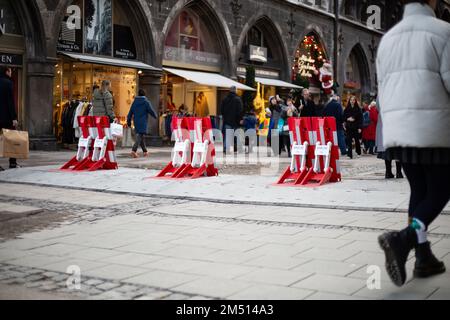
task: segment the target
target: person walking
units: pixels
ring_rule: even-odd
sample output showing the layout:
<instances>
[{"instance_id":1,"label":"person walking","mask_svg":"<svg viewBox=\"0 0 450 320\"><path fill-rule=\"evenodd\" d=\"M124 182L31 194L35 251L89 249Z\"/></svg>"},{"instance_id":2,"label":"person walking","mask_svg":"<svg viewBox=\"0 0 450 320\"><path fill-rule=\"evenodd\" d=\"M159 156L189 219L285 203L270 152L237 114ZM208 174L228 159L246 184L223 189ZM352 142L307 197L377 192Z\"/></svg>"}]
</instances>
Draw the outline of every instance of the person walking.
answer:
<instances>
[{"instance_id":1,"label":"person walking","mask_svg":"<svg viewBox=\"0 0 450 320\"><path fill-rule=\"evenodd\" d=\"M386 271L395 285L400 286L405 284L407 277L405 265L411 250L415 249L414 277L425 278L446 272L445 265L434 256L426 234L430 226L439 215L450 199L450 24L436 18L435 13L437 0L403 0L405 6L403 19L382 38L378 51L377 65L380 107L383 124L383 136L387 159L401 161L411 189L409 211L410 224L401 231L389 232L380 236L378 241L386 256ZM428 99L423 99L425 93Z\"/></svg>"},{"instance_id":2,"label":"person walking","mask_svg":"<svg viewBox=\"0 0 450 320\"><path fill-rule=\"evenodd\" d=\"M366 152L370 154L370 155L374 155L375 144L376 138L376 134L378 119L378 113L375 100L369 105L365 111L368 117L368 122L362 130L362 138L364 142Z\"/></svg>"},{"instance_id":3,"label":"person walking","mask_svg":"<svg viewBox=\"0 0 450 320\"><path fill-rule=\"evenodd\" d=\"M289 158L291 158L291 141L289 127L289 118L294 117L298 117L299 115L297 108L294 105L292 97L288 97L286 101L286 105L282 105L282 109L281 116L279 123L278 129L280 133L280 149L279 154L281 155L283 148L286 148Z\"/></svg>"},{"instance_id":4,"label":"person walking","mask_svg":"<svg viewBox=\"0 0 450 320\"><path fill-rule=\"evenodd\" d=\"M346 142L343 121L344 121L342 104L338 101L340 100L338 95L332 95L330 100L324 109L323 116L326 117L333 117L336 119L336 123L338 142L339 147L342 156L347 154Z\"/></svg>"},{"instance_id":5,"label":"person walking","mask_svg":"<svg viewBox=\"0 0 450 320\"><path fill-rule=\"evenodd\" d=\"M300 101L299 112L300 110L300 116L303 117L316 117L316 109L317 109L315 104L311 97L311 93L310 93L309 89L303 89L302 93L302 97Z\"/></svg>"},{"instance_id":6,"label":"person walking","mask_svg":"<svg viewBox=\"0 0 450 320\"><path fill-rule=\"evenodd\" d=\"M353 157L353 139L355 142L356 152L358 156L361 156L361 150L360 135L362 131L362 113L356 98L355 96L352 96L349 101L347 107L344 111L344 128L346 132L346 141L348 150L347 155L351 160Z\"/></svg>"},{"instance_id":7,"label":"person walking","mask_svg":"<svg viewBox=\"0 0 450 320\"><path fill-rule=\"evenodd\" d=\"M110 120L110 122L117 122L114 112L114 106L113 97L111 93L111 82L107 80L103 80L101 86L101 88L94 90L93 95L93 116L107 116Z\"/></svg>"},{"instance_id":8,"label":"person walking","mask_svg":"<svg viewBox=\"0 0 450 320\"><path fill-rule=\"evenodd\" d=\"M222 132L223 136L224 154L226 154L228 149L227 132L232 133L233 143L234 145L234 132L240 125L242 120L243 112L243 104L241 98L237 94L237 88L234 86L232 86L229 93L222 102L220 107L220 111L222 115L223 119L223 125ZM234 148L235 152L237 151L237 147L235 144Z\"/></svg>"},{"instance_id":9,"label":"person walking","mask_svg":"<svg viewBox=\"0 0 450 320\"><path fill-rule=\"evenodd\" d=\"M18 125L18 119L14 99L13 83L11 79L12 75L12 68L0 66L0 129L8 129L12 130L17 129ZM19 168L16 158L9 158L9 168L12 169ZM0 166L0 172L5 170Z\"/></svg>"},{"instance_id":10,"label":"person walking","mask_svg":"<svg viewBox=\"0 0 450 320\"><path fill-rule=\"evenodd\" d=\"M379 109L379 103L376 104L378 114L378 118L376 130L376 139L375 143L377 151L377 158L382 159L385 163L385 179L391 179L395 178L395 177L392 171L392 160L386 160L384 144L383 143L383 126L381 116ZM396 175L397 179L403 179L402 168L400 161L395 161L396 167Z\"/></svg>"},{"instance_id":11,"label":"person walking","mask_svg":"<svg viewBox=\"0 0 450 320\"><path fill-rule=\"evenodd\" d=\"M138 151L139 145L142 149L144 158L148 156L148 151L145 144L145 135L147 134L148 126L148 115L152 116L156 120L157 116L150 102L146 97L146 94L144 90L140 89L137 96L134 101L131 107L127 117L127 123L128 127L131 127L131 121L133 120L135 128L136 137L136 141L132 148L131 154L133 158L138 158L137 149Z\"/></svg>"}]
</instances>

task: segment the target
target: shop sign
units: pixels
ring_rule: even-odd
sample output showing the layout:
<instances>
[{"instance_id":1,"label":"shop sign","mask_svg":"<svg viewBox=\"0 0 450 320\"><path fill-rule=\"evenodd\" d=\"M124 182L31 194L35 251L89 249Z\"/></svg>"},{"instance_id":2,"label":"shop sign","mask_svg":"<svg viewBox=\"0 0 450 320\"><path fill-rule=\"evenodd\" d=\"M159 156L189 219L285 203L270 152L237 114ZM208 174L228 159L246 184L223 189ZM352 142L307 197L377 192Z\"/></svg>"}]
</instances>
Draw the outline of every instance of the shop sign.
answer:
<instances>
[{"instance_id":1,"label":"shop sign","mask_svg":"<svg viewBox=\"0 0 450 320\"><path fill-rule=\"evenodd\" d=\"M23 64L23 59L22 55L15 54L3 53L0 52L0 63L1 65L16 66L22 66Z\"/></svg>"},{"instance_id":2,"label":"shop sign","mask_svg":"<svg viewBox=\"0 0 450 320\"><path fill-rule=\"evenodd\" d=\"M250 56L249 60L254 61L266 63L268 54L266 53L268 52L267 48L250 45L249 49L250 53L249 52Z\"/></svg>"},{"instance_id":3,"label":"shop sign","mask_svg":"<svg viewBox=\"0 0 450 320\"><path fill-rule=\"evenodd\" d=\"M137 58L136 50L133 37L131 28L127 26L118 25L114 25L114 57L124 59L132 59L132 60Z\"/></svg>"},{"instance_id":4,"label":"shop sign","mask_svg":"<svg viewBox=\"0 0 450 320\"><path fill-rule=\"evenodd\" d=\"M83 36L82 29L73 28L69 28L67 21L68 21L69 17L65 17L61 24L61 29L59 37L57 44L57 50L60 51L76 53L82 53L82 40Z\"/></svg>"},{"instance_id":5,"label":"shop sign","mask_svg":"<svg viewBox=\"0 0 450 320\"><path fill-rule=\"evenodd\" d=\"M311 58L304 55L303 55L299 58L298 62L299 68L299 72L302 77L306 77L309 78L313 77L313 74L316 69L315 65L315 60Z\"/></svg>"},{"instance_id":6,"label":"shop sign","mask_svg":"<svg viewBox=\"0 0 450 320\"><path fill-rule=\"evenodd\" d=\"M179 48L166 46L164 52L164 60L180 62L188 64L194 64L206 66L219 67L221 66L221 56L213 53L191 50L183 48Z\"/></svg>"},{"instance_id":7,"label":"shop sign","mask_svg":"<svg viewBox=\"0 0 450 320\"><path fill-rule=\"evenodd\" d=\"M255 74L257 77L268 78L279 79L280 77L280 73L276 71L263 69L255 69ZM237 74L245 76L246 74L246 68L244 67L238 67L237 70Z\"/></svg>"},{"instance_id":8,"label":"shop sign","mask_svg":"<svg viewBox=\"0 0 450 320\"><path fill-rule=\"evenodd\" d=\"M4 35L6 32L6 23L0 23L0 35ZM3 22L4 15L4 11L2 8L0 11L0 18Z\"/></svg>"},{"instance_id":9,"label":"shop sign","mask_svg":"<svg viewBox=\"0 0 450 320\"><path fill-rule=\"evenodd\" d=\"M85 5L84 15L85 23L85 44L84 42L85 49L85 53L89 54L111 56L112 54L112 35L113 31L112 18L112 0L104 0L102 1L91 1L92 10L87 10L87 5Z\"/></svg>"}]
</instances>

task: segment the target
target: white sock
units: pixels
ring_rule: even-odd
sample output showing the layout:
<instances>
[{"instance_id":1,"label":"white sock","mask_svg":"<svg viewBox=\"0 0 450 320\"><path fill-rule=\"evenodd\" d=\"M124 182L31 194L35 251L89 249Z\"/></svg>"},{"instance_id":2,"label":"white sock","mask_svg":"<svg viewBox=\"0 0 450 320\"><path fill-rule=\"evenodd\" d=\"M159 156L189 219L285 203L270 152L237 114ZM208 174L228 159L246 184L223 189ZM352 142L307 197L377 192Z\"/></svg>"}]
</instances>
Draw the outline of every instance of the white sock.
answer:
<instances>
[{"instance_id":1,"label":"white sock","mask_svg":"<svg viewBox=\"0 0 450 320\"><path fill-rule=\"evenodd\" d=\"M411 227L416 231L418 239L418 244L422 244L427 242L427 229L424 223L419 220L415 218L414 218L412 222Z\"/></svg>"}]
</instances>

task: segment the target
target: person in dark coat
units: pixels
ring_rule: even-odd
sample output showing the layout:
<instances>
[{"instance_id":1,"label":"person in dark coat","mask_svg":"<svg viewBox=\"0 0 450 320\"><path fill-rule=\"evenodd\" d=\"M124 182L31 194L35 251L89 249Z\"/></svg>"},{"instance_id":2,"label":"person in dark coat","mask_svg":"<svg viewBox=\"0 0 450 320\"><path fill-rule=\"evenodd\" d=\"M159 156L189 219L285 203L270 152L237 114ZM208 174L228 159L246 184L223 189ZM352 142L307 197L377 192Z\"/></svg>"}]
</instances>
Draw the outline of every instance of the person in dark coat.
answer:
<instances>
[{"instance_id":1,"label":"person in dark coat","mask_svg":"<svg viewBox=\"0 0 450 320\"><path fill-rule=\"evenodd\" d=\"M243 104L241 98L237 94L237 88L234 86L230 88L230 91L226 98L222 102L220 108L221 113L223 118L223 126L222 131L223 137L224 153L228 152L227 151L227 140L226 138L227 134L227 130L233 130L233 135L234 137L234 132L240 125L242 121L243 111Z\"/></svg>"},{"instance_id":2,"label":"person in dark coat","mask_svg":"<svg viewBox=\"0 0 450 320\"><path fill-rule=\"evenodd\" d=\"M302 97L300 102L300 106L299 108L301 117L315 117L317 116L316 111L316 106L314 102L311 98L311 95L309 89L304 89L302 93Z\"/></svg>"},{"instance_id":3,"label":"person in dark coat","mask_svg":"<svg viewBox=\"0 0 450 320\"><path fill-rule=\"evenodd\" d=\"M144 158L148 156L148 152L145 143L145 135L147 134L148 126L148 115L151 115L154 119L158 118L150 102L146 97L145 91L141 89L138 93L138 95L135 99L132 105L127 118L127 125L131 128L131 124L132 118L134 123L136 135L136 141L132 149L132 153L131 153L134 158L138 158L137 151L140 145L142 149L144 154Z\"/></svg>"},{"instance_id":4,"label":"person in dark coat","mask_svg":"<svg viewBox=\"0 0 450 320\"><path fill-rule=\"evenodd\" d=\"M344 126L346 133L347 148L348 148L347 154L350 159L354 158L353 157L353 140L355 140L356 152L360 157L361 153L360 135L362 131L363 114L355 96L352 96L349 101L347 107L344 112Z\"/></svg>"},{"instance_id":5,"label":"person in dark coat","mask_svg":"<svg viewBox=\"0 0 450 320\"><path fill-rule=\"evenodd\" d=\"M324 117L334 117L336 120L336 124L338 140L338 144L342 155L346 155L347 153L346 142L345 138L344 125L343 107L339 101L339 96L333 95L331 99L324 109L323 114Z\"/></svg>"},{"instance_id":6,"label":"person in dark coat","mask_svg":"<svg viewBox=\"0 0 450 320\"><path fill-rule=\"evenodd\" d=\"M0 129L8 129L13 130L17 128L18 124L18 119L15 106L14 98L13 83L11 79L12 73L12 69L8 67L0 67ZM12 158L9 161L9 167L13 169L18 167L16 159ZM0 171L4 170L1 166Z\"/></svg>"},{"instance_id":7,"label":"person in dark coat","mask_svg":"<svg viewBox=\"0 0 450 320\"><path fill-rule=\"evenodd\" d=\"M367 127L363 129L362 136L362 138L365 143L365 148L370 155L375 155L374 151L376 138L376 131L378 119L378 112L376 106L376 102L372 102L367 108L366 113L367 111L370 119L370 123Z\"/></svg>"}]
</instances>

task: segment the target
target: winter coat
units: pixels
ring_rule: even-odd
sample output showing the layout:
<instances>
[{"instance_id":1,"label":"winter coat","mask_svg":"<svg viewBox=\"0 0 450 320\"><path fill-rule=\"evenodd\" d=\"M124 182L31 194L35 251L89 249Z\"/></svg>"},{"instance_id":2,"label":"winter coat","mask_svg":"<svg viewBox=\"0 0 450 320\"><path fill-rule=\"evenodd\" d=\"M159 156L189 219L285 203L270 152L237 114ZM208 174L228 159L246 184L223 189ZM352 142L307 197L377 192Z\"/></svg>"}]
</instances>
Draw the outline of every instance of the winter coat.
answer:
<instances>
[{"instance_id":1,"label":"winter coat","mask_svg":"<svg viewBox=\"0 0 450 320\"><path fill-rule=\"evenodd\" d=\"M316 106L313 100L309 100L308 99L307 104L303 98L301 100L301 104L304 106L303 109L300 114L301 117L315 117L317 116L316 111Z\"/></svg>"},{"instance_id":2,"label":"winter coat","mask_svg":"<svg viewBox=\"0 0 450 320\"><path fill-rule=\"evenodd\" d=\"M0 128L11 129L13 128L13 120L17 120L17 115L15 107L13 89L13 82L5 75L1 75L0 78Z\"/></svg>"},{"instance_id":3,"label":"winter coat","mask_svg":"<svg viewBox=\"0 0 450 320\"><path fill-rule=\"evenodd\" d=\"M272 114L271 119L271 124L270 129L275 129L277 130L279 125L279 121L281 117L282 109L283 108L281 104L276 104L278 105L270 105L269 108ZM270 99L269 100L270 102Z\"/></svg>"},{"instance_id":4,"label":"winter coat","mask_svg":"<svg viewBox=\"0 0 450 320\"><path fill-rule=\"evenodd\" d=\"M93 94L93 115L96 116L108 116L112 121L115 117L113 109L113 98L110 92L108 91L107 91L103 93L98 89L96 89Z\"/></svg>"},{"instance_id":5,"label":"winter coat","mask_svg":"<svg viewBox=\"0 0 450 320\"><path fill-rule=\"evenodd\" d=\"M369 112L370 120L370 125L367 127L363 129L362 136L363 139L369 141L375 141L376 139L376 134L378 119L378 113L377 108L373 107L367 112Z\"/></svg>"},{"instance_id":6,"label":"winter coat","mask_svg":"<svg viewBox=\"0 0 450 320\"><path fill-rule=\"evenodd\" d=\"M344 129L343 126L344 119L343 116L343 110L342 106L339 102L335 100L331 100L325 107L324 109L323 116L326 117L334 117L336 120L336 127L338 131Z\"/></svg>"},{"instance_id":7,"label":"winter coat","mask_svg":"<svg viewBox=\"0 0 450 320\"><path fill-rule=\"evenodd\" d=\"M243 120L243 124L244 128L245 131L250 130L256 130L257 124L257 119L255 115L246 115Z\"/></svg>"},{"instance_id":8,"label":"winter coat","mask_svg":"<svg viewBox=\"0 0 450 320\"><path fill-rule=\"evenodd\" d=\"M384 36L379 46L377 60L378 81L381 116L383 123L383 135L385 148L401 147L424 148L450 148L450 24L437 19L434 12L430 6L416 3L406 5L403 19Z\"/></svg>"},{"instance_id":9,"label":"winter coat","mask_svg":"<svg viewBox=\"0 0 450 320\"><path fill-rule=\"evenodd\" d=\"M360 129L362 129L363 120L363 116L362 111L359 107L355 105L354 107L348 106L344 111L344 116L343 114L344 119L345 129L349 131L354 131ZM352 117L356 120L352 122L348 121L349 117L350 119Z\"/></svg>"},{"instance_id":10,"label":"winter coat","mask_svg":"<svg viewBox=\"0 0 450 320\"><path fill-rule=\"evenodd\" d=\"M156 114L150 102L146 97L142 96L137 96L134 101L130 109L129 113L127 117L127 123L130 128L131 126L131 121L133 118L136 133L141 134L147 134L148 124L148 115L150 114L153 118L157 118Z\"/></svg>"},{"instance_id":11,"label":"winter coat","mask_svg":"<svg viewBox=\"0 0 450 320\"><path fill-rule=\"evenodd\" d=\"M228 125L235 129L236 129L240 126L240 122L242 118L243 110L243 104L241 98L236 94L231 92L222 102L221 105L220 110L223 117L223 121L224 125Z\"/></svg>"},{"instance_id":12,"label":"winter coat","mask_svg":"<svg viewBox=\"0 0 450 320\"><path fill-rule=\"evenodd\" d=\"M288 119L291 117L298 117L299 115L299 113L297 109L294 105L289 106L283 105L282 107L281 118L283 121L283 128L279 128L279 132L280 131L282 135L289 135L289 130L285 130L284 126L285 127L289 125Z\"/></svg>"}]
</instances>

